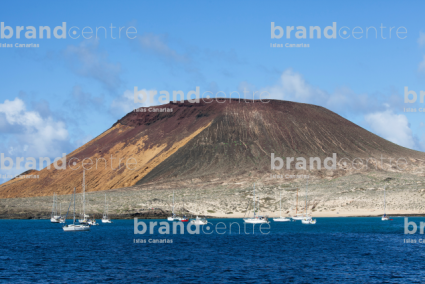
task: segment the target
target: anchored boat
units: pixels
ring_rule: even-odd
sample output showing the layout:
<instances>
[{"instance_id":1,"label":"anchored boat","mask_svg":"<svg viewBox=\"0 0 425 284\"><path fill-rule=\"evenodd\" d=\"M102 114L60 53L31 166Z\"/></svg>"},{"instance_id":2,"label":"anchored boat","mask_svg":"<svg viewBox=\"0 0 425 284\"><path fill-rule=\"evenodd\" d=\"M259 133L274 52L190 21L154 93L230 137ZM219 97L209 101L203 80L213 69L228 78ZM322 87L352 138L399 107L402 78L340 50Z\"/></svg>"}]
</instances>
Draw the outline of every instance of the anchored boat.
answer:
<instances>
[{"instance_id":1,"label":"anchored boat","mask_svg":"<svg viewBox=\"0 0 425 284\"><path fill-rule=\"evenodd\" d=\"M167 218L168 221L182 221L182 218L177 216L174 212L174 190L173 193L173 201L172 212L172 216Z\"/></svg>"},{"instance_id":2,"label":"anchored boat","mask_svg":"<svg viewBox=\"0 0 425 284\"><path fill-rule=\"evenodd\" d=\"M253 218L247 218L243 219L245 223L256 224L258 224L269 223L268 216L262 216L256 215L256 210L255 193L255 184L254 182L253 191L253 211L254 215Z\"/></svg>"},{"instance_id":3,"label":"anchored boat","mask_svg":"<svg viewBox=\"0 0 425 284\"><path fill-rule=\"evenodd\" d=\"M282 217L281 210L282 209L281 206L281 191L280 194L280 217L276 218L273 218L273 221L278 222L286 222L291 221L291 219L286 217Z\"/></svg>"},{"instance_id":4,"label":"anchored boat","mask_svg":"<svg viewBox=\"0 0 425 284\"><path fill-rule=\"evenodd\" d=\"M112 223L112 222L108 216L107 217L108 213L108 205L106 201L106 192L105 195L105 202L104 213L102 219L102 223Z\"/></svg>"},{"instance_id":5,"label":"anchored boat","mask_svg":"<svg viewBox=\"0 0 425 284\"><path fill-rule=\"evenodd\" d=\"M298 211L298 187L297 189L296 202L296 206L295 215L291 217L293 221L294 220L303 220L304 217L303 214L299 214Z\"/></svg>"},{"instance_id":6,"label":"anchored boat","mask_svg":"<svg viewBox=\"0 0 425 284\"><path fill-rule=\"evenodd\" d=\"M308 181L307 179L306 192L305 209L305 215L303 219L302 220L302 224L316 224L316 220L311 217L307 212L308 204Z\"/></svg>"},{"instance_id":7,"label":"anchored boat","mask_svg":"<svg viewBox=\"0 0 425 284\"><path fill-rule=\"evenodd\" d=\"M386 214L386 188L384 185L384 214L381 219L383 221L388 221L390 219Z\"/></svg>"},{"instance_id":8,"label":"anchored boat","mask_svg":"<svg viewBox=\"0 0 425 284\"><path fill-rule=\"evenodd\" d=\"M79 224L75 224L76 219L75 216L75 192L76 190L74 186L74 192L73 197L74 203L73 222L73 224L65 225L63 226L63 230L67 232L72 231L89 231L91 226ZM65 218L65 220L67 216L69 211L69 207ZM71 201L69 206L70 208L71 203Z\"/></svg>"},{"instance_id":9,"label":"anchored boat","mask_svg":"<svg viewBox=\"0 0 425 284\"><path fill-rule=\"evenodd\" d=\"M59 223L61 218L61 216L57 214L57 197L55 192L53 196L53 201L52 212L50 221L53 223Z\"/></svg>"}]
</instances>

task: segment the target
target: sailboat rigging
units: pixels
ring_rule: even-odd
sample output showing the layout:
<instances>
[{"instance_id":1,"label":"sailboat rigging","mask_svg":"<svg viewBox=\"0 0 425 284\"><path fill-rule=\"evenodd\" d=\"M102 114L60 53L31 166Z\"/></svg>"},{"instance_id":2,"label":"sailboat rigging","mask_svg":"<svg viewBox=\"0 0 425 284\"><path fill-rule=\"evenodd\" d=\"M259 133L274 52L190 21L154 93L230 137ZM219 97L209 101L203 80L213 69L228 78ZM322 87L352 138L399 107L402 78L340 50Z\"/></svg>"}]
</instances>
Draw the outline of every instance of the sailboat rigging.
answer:
<instances>
[{"instance_id":1,"label":"sailboat rigging","mask_svg":"<svg viewBox=\"0 0 425 284\"><path fill-rule=\"evenodd\" d=\"M53 223L59 223L60 221L61 216L58 216L57 211L57 196L55 192L53 196L53 201L52 212L50 221Z\"/></svg>"},{"instance_id":2,"label":"sailboat rigging","mask_svg":"<svg viewBox=\"0 0 425 284\"><path fill-rule=\"evenodd\" d=\"M253 189L253 211L254 215L253 218L247 218L243 219L245 223L257 224L264 223L269 223L268 216L257 216L256 213L256 209L255 204L256 206L255 195L255 184L254 182Z\"/></svg>"},{"instance_id":3,"label":"sailboat rigging","mask_svg":"<svg viewBox=\"0 0 425 284\"><path fill-rule=\"evenodd\" d=\"M173 191L173 201L172 212L172 216L167 218L168 221L181 221L182 219L182 218L177 216L174 211L175 206L174 199L174 189Z\"/></svg>"},{"instance_id":4,"label":"sailboat rigging","mask_svg":"<svg viewBox=\"0 0 425 284\"><path fill-rule=\"evenodd\" d=\"M384 186L384 214L381 219L383 221L388 221L389 219L389 218L386 214L386 186Z\"/></svg>"},{"instance_id":5,"label":"sailboat rigging","mask_svg":"<svg viewBox=\"0 0 425 284\"><path fill-rule=\"evenodd\" d=\"M313 218L309 215L308 214L307 210L308 206L308 181L307 179L306 192L305 209L305 215L303 219L302 220L302 224L316 224L316 219L311 219Z\"/></svg>"},{"instance_id":6,"label":"sailboat rigging","mask_svg":"<svg viewBox=\"0 0 425 284\"><path fill-rule=\"evenodd\" d=\"M112 223L112 222L108 216L108 206L106 200L106 192L105 195L105 202L104 213L102 219L102 223Z\"/></svg>"},{"instance_id":7,"label":"sailboat rigging","mask_svg":"<svg viewBox=\"0 0 425 284\"><path fill-rule=\"evenodd\" d=\"M83 198L82 202L83 210L82 214L82 218L77 221L81 224L88 224L88 219L89 215L86 215L85 206L86 202L85 197L85 170L83 170L83 181L82 185L83 193L82 199Z\"/></svg>"},{"instance_id":8,"label":"sailboat rigging","mask_svg":"<svg viewBox=\"0 0 425 284\"><path fill-rule=\"evenodd\" d=\"M303 215L298 213L298 190L299 190L297 187L296 203L296 208L295 215L291 217L293 221L294 220L303 220L304 216Z\"/></svg>"},{"instance_id":9,"label":"sailboat rigging","mask_svg":"<svg viewBox=\"0 0 425 284\"><path fill-rule=\"evenodd\" d=\"M197 215L195 219L191 219L190 222L191 224L198 225L206 225L208 222L206 218L205 217L203 218L198 216Z\"/></svg>"},{"instance_id":10,"label":"sailboat rigging","mask_svg":"<svg viewBox=\"0 0 425 284\"><path fill-rule=\"evenodd\" d=\"M282 217L282 205L281 190L280 192L280 217L278 218L273 218L273 221L278 222L287 222L292 220L286 217Z\"/></svg>"},{"instance_id":11,"label":"sailboat rigging","mask_svg":"<svg viewBox=\"0 0 425 284\"><path fill-rule=\"evenodd\" d=\"M76 188L74 187L73 199L74 203L73 222L73 224L65 225L62 227L64 231L89 231L91 226L79 224L77 226L75 223L76 220L75 215L75 196ZM69 207L65 218L65 220L67 216L69 211ZM69 206L70 208L70 205Z\"/></svg>"}]
</instances>

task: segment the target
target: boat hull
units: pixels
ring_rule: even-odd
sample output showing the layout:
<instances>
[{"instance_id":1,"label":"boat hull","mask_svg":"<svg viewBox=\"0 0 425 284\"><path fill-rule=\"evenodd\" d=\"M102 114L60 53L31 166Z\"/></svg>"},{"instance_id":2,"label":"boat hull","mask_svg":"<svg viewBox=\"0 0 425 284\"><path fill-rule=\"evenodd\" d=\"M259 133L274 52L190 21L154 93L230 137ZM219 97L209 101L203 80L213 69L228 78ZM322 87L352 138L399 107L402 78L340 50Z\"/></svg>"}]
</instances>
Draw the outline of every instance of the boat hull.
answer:
<instances>
[{"instance_id":1,"label":"boat hull","mask_svg":"<svg viewBox=\"0 0 425 284\"><path fill-rule=\"evenodd\" d=\"M302 222L302 224L308 224L306 225L312 224L316 224L316 220L314 219L303 219Z\"/></svg>"},{"instance_id":2,"label":"boat hull","mask_svg":"<svg viewBox=\"0 0 425 284\"><path fill-rule=\"evenodd\" d=\"M190 223L196 225L206 225L207 223L207 221L192 220Z\"/></svg>"},{"instance_id":3,"label":"boat hull","mask_svg":"<svg viewBox=\"0 0 425 284\"><path fill-rule=\"evenodd\" d=\"M288 222L292 220L289 218L283 217L279 217L281 218L273 218L273 221L276 222Z\"/></svg>"},{"instance_id":4,"label":"boat hull","mask_svg":"<svg viewBox=\"0 0 425 284\"><path fill-rule=\"evenodd\" d=\"M168 217L167 220L170 221L181 221L182 219L183 218L175 217Z\"/></svg>"},{"instance_id":5,"label":"boat hull","mask_svg":"<svg viewBox=\"0 0 425 284\"><path fill-rule=\"evenodd\" d=\"M80 225L67 225L69 226L64 226L63 229L65 231L88 231L90 230L90 226Z\"/></svg>"},{"instance_id":6,"label":"boat hull","mask_svg":"<svg viewBox=\"0 0 425 284\"><path fill-rule=\"evenodd\" d=\"M244 219L245 224L246 223L253 224L260 224L269 223L269 221L263 219L253 218L247 218L249 219Z\"/></svg>"},{"instance_id":7,"label":"boat hull","mask_svg":"<svg viewBox=\"0 0 425 284\"><path fill-rule=\"evenodd\" d=\"M197 218L192 220L191 219L190 223L196 225L205 225L209 222L204 218L195 217Z\"/></svg>"}]
</instances>

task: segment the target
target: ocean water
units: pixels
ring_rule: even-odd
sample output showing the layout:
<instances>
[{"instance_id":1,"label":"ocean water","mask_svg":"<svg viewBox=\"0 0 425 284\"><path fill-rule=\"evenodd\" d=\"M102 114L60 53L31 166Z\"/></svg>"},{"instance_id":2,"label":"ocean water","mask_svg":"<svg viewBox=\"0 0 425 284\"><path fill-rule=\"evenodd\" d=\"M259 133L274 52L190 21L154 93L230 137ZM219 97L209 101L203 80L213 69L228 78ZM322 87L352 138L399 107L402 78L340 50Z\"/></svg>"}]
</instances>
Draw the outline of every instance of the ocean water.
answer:
<instances>
[{"instance_id":1,"label":"ocean water","mask_svg":"<svg viewBox=\"0 0 425 284\"><path fill-rule=\"evenodd\" d=\"M178 234L160 235L156 229L150 234L149 229L143 234L134 234L134 220L114 220L112 224L102 224L91 228L91 232L64 232L59 224L53 224L46 220L0 220L0 281L10 283L63 283L99 283L108 282L131 283L302 283L322 282L331 283L425 283L425 245L420 242L425 236L418 233L411 235L404 235L404 218L399 217L385 223L378 218L317 218L317 225L302 225L300 221L279 223L271 221L269 231L265 225L261 233L257 224L253 231L252 224L244 229L242 219L212 219L208 225L210 230L205 229L198 234ZM240 234L233 223L231 233L228 225L233 222L240 223L241 229ZM157 239L167 239L173 243L148 243ZM418 224L424 218L408 218ZM165 220L140 220L147 224L151 221L163 222ZM417 243L405 243L405 239L415 239ZM227 229L214 230L225 225ZM147 243L135 243L144 239Z\"/></svg>"}]
</instances>

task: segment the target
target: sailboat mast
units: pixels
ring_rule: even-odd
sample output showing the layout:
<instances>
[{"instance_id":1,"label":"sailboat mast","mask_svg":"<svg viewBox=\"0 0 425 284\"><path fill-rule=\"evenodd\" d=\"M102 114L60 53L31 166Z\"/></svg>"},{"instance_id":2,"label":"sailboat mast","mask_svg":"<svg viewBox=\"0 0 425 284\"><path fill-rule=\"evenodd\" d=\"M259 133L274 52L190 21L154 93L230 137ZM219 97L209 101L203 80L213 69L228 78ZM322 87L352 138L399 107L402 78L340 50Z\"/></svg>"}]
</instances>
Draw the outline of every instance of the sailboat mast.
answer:
<instances>
[{"instance_id":1,"label":"sailboat mast","mask_svg":"<svg viewBox=\"0 0 425 284\"><path fill-rule=\"evenodd\" d=\"M75 195L76 189L74 186L74 208L73 221L74 226L75 224Z\"/></svg>"},{"instance_id":2,"label":"sailboat mast","mask_svg":"<svg viewBox=\"0 0 425 284\"><path fill-rule=\"evenodd\" d=\"M281 214L281 191L280 194L280 217L282 217Z\"/></svg>"},{"instance_id":3,"label":"sailboat mast","mask_svg":"<svg viewBox=\"0 0 425 284\"><path fill-rule=\"evenodd\" d=\"M298 201L298 187L297 190L297 196L296 209L296 215L297 215Z\"/></svg>"},{"instance_id":4,"label":"sailboat mast","mask_svg":"<svg viewBox=\"0 0 425 284\"><path fill-rule=\"evenodd\" d=\"M385 189L386 191L386 186L384 186L384 216L386 213L386 192Z\"/></svg>"},{"instance_id":5,"label":"sailboat mast","mask_svg":"<svg viewBox=\"0 0 425 284\"><path fill-rule=\"evenodd\" d=\"M85 217L85 170L83 170L83 220Z\"/></svg>"},{"instance_id":6,"label":"sailboat mast","mask_svg":"<svg viewBox=\"0 0 425 284\"><path fill-rule=\"evenodd\" d=\"M306 194L305 209L305 214L307 217L307 205L308 191L308 179L307 181L306 190Z\"/></svg>"},{"instance_id":7,"label":"sailboat mast","mask_svg":"<svg viewBox=\"0 0 425 284\"><path fill-rule=\"evenodd\" d=\"M253 198L254 213L254 219L256 214L255 201L255 183L254 183Z\"/></svg>"}]
</instances>

